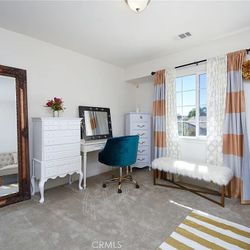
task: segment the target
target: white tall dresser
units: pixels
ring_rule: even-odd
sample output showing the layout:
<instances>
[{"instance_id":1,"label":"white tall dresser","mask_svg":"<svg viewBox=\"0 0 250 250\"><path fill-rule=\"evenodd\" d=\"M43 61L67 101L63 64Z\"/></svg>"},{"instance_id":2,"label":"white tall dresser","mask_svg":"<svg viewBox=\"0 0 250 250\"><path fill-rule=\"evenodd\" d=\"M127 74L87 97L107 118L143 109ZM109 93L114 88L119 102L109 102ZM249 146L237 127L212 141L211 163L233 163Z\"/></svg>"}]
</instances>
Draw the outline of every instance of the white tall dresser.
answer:
<instances>
[{"instance_id":1,"label":"white tall dresser","mask_svg":"<svg viewBox=\"0 0 250 250\"><path fill-rule=\"evenodd\" d=\"M151 115L148 113L136 112L126 113L125 119L126 135L139 135L139 143L137 155L137 159L136 163L132 166L130 167L137 167L141 168L146 167L146 166L151 167Z\"/></svg>"},{"instance_id":2,"label":"white tall dresser","mask_svg":"<svg viewBox=\"0 0 250 250\"><path fill-rule=\"evenodd\" d=\"M83 177L81 166L80 141L80 118L61 118L50 117L46 118L32 118L33 126L33 147L32 170L32 176L31 180L33 196L35 192L35 181L39 179L39 188L41 196L40 203L44 203L44 184L49 179L54 179L58 177L62 177L76 173L80 174L79 183L79 189L82 189L81 185Z\"/></svg>"}]
</instances>

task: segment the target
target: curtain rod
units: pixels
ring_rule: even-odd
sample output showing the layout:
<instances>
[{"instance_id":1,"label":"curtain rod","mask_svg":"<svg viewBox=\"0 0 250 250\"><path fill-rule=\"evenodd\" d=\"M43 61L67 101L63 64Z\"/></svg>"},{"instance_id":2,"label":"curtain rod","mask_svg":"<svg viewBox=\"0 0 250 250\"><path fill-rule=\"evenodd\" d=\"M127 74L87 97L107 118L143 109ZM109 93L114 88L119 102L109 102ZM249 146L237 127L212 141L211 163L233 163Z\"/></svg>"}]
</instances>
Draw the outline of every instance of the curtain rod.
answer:
<instances>
[{"instance_id":1,"label":"curtain rod","mask_svg":"<svg viewBox=\"0 0 250 250\"><path fill-rule=\"evenodd\" d=\"M196 65L194 64L199 65L197 64L202 63L208 61L205 59L204 60L196 61L191 63L185 64L178 66L175 67L175 69L176 69L192 65ZM246 49L247 54L250 52L250 48L248 49ZM151 75L153 75L157 72L151 72Z\"/></svg>"},{"instance_id":2,"label":"curtain rod","mask_svg":"<svg viewBox=\"0 0 250 250\"><path fill-rule=\"evenodd\" d=\"M208 61L205 59L203 60L197 61L190 63L177 66L174 68L176 69L188 66L192 65L196 65L194 64L198 65L200 63ZM153 75L157 72L151 72L151 75Z\"/></svg>"}]
</instances>

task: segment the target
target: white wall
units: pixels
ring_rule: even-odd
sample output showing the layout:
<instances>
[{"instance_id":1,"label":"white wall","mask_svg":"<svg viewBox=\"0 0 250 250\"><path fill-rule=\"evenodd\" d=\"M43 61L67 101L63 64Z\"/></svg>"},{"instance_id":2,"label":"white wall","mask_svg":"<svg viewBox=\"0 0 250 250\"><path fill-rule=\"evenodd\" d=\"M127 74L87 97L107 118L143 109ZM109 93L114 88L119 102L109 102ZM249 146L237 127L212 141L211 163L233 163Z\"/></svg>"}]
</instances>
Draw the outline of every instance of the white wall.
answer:
<instances>
[{"instance_id":1,"label":"white wall","mask_svg":"<svg viewBox=\"0 0 250 250\"><path fill-rule=\"evenodd\" d=\"M31 117L48 116L52 115L44 106L46 101L55 96L62 97L67 108L63 114L66 117L78 117L78 106L83 105L107 107L111 109L112 122L114 135L120 135L124 134L124 113L134 110L135 102L134 86L123 81L124 73L123 69L112 65L56 46L19 34L2 29L0 29L0 39L1 43L0 50L0 64L10 66L21 68L27 70L28 101L28 106L30 126L30 150L32 156L32 134ZM107 168L100 166L97 161L97 153L90 153L88 164L87 176L94 175L107 170Z\"/></svg>"},{"instance_id":2,"label":"white wall","mask_svg":"<svg viewBox=\"0 0 250 250\"><path fill-rule=\"evenodd\" d=\"M125 79L130 82L138 83L139 87L136 92L136 99L140 109L146 112L150 112L152 110L153 94L153 78L149 76L151 72L156 70L169 68L188 63L205 59L241 49L245 49L250 47L250 30L226 38L211 42L202 46L197 47L164 57L130 67L125 70ZM193 160L201 162L206 162L206 153L207 155L206 141L204 140L183 139L180 144L181 149L180 158L188 160ZM246 106L247 122L249 134L249 142L250 140L250 82L248 81L245 85Z\"/></svg>"},{"instance_id":3,"label":"white wall","mask_svg":"<svg viewBox=\"0 0 250 250\"><path fill-rule=\"evenodd\" d=\"M134 84L135 88L135 95L136 97L135 104L139 111L144 112L152 113L153 105L153 100L154 88L153 79L150 75L149 77L145 77L137 81L136 80L136 84Z\"/></svg>"}]
</instances>

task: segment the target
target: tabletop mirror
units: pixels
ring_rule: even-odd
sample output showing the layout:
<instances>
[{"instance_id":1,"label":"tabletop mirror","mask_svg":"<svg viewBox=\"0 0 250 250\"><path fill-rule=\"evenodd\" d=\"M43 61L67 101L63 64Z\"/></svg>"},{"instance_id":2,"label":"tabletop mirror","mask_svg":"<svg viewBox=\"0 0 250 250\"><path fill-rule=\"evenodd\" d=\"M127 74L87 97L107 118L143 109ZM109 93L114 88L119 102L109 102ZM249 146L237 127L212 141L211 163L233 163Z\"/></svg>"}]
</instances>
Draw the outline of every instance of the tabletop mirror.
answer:
<instances>
[{"instance_id":1,"label":"tabletop mirror","mask_svg":"<svg viewBox=\"0 0 250 250\"><path fill-rule=\"evenodd\" d=\"M82 139L89 140L93 140L104 139L112 137L112 125L111 120L110 109L108 108L97 107L83 106L79 106L79 117L82 117L81 131Z\"/></svg>"},{"instance_id":2,"label":"tabletop mirror","mask_svg":"<svg viewBox=\"0 0 250 250\"><path fill-rule=\"evenodd\" d=\"M28 130L27 107L26 71L24 70L14 68L0 65L0 112L1 116L0 129L0 207L30 198L29 164L28 143Z\"/></svg>"}]
</instances>

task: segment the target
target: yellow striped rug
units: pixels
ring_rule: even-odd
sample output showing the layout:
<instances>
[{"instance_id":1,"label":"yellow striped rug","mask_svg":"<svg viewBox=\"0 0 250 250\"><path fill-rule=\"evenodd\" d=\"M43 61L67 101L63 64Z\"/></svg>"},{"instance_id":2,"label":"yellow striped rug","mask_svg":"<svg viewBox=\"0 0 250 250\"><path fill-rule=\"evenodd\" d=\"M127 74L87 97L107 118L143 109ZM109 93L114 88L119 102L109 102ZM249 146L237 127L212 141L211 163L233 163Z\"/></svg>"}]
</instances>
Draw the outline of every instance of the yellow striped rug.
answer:
<instances>
[{"instance_id":1,"label":"yellow striped rug","mask_svg":"<svg viewBox=\"0 0 250 250\"><path fill-rule=\"evenodd\" d=\"M196 250L210 249L221 250L228 249L232 250L237 249L250 249L250 228L213 216L199 211L194 211L189 215L185 219L169 237L160 246L157 250L167 250L178 249L183 250L198 249Z\"/></svg>"}]
</instances>

